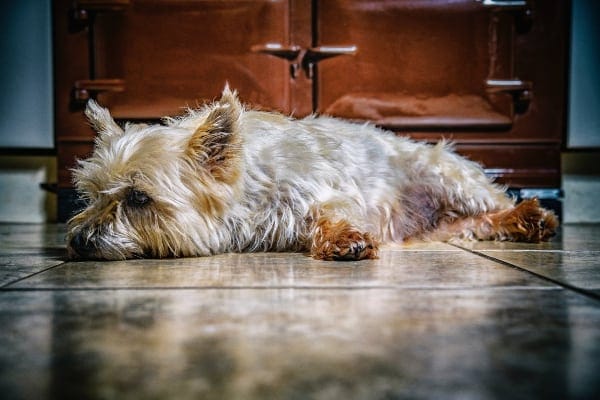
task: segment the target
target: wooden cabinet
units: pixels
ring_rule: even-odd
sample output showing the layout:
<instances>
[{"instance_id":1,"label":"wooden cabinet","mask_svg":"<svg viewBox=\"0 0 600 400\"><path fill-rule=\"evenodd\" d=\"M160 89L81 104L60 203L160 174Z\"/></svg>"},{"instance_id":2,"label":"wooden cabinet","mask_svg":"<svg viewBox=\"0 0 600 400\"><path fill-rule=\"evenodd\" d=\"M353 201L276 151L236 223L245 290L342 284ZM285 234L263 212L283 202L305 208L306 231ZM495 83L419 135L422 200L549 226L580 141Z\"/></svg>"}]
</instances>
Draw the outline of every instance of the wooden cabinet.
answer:
<instances>
[{"instance_id":1,"label":"wooden cabinet","mask_svg":"<svg viewBox=\"0 0 600 400\"><path fill-rule=\"evenodd\" d=\"M484 164L487 172L513 188L560 188L560 153L565 121L568 1L459 0L450 2L429 0L274 0L270 1L142 0L58 0L54 2L55 100L56 142L59 159L59 215L64 219L73 209L70 170L76 158L85 158L93 147L93 132L87 127L82 112L86 99L94 96L120 120L150 120L179 113L185 108L216 99L226 82L238 90L243 101L258 107L301 116L314 112L374 123L421 140L434 141L444 138L454 140L459 151Z\"/></svg>"}]
</instances>

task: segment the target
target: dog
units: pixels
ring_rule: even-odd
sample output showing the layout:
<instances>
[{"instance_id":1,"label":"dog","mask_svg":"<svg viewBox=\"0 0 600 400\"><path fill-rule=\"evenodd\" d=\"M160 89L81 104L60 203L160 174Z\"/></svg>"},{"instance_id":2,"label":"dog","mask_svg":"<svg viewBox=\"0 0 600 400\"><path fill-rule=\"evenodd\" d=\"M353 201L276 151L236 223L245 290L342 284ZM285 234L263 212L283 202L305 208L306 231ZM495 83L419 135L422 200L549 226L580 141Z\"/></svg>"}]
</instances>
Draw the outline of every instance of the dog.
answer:
<instances>
[{"instance_id":1,"label":"dog","mask_svg":"<svg viewBox=\"0 0 600 400\"><path fill-rule=\"evenodd\" d=\"M396 135L367 123L362 124L324 116L310 116L298 120L276 113L248 109L240 103L236 92L226 86L219 100L196 109L189 109L183 116L164 119L162 123L150 125L133 123L118 125L107 110L90 99L85 112L97 135L93 154L73 169L74 185L88 205L68 222L67 246L70 258L119 260L123 259L206 256L227 252L281 251L304 252L319 260L359 260L377 258L380 244L415 239L446 241L455 239L542 242L552 237L558 225L555 213L540 207L536 198L517 203L485 175L480 165L457 154L449 143L427 144Z\"/></svg>"}]
</instances>

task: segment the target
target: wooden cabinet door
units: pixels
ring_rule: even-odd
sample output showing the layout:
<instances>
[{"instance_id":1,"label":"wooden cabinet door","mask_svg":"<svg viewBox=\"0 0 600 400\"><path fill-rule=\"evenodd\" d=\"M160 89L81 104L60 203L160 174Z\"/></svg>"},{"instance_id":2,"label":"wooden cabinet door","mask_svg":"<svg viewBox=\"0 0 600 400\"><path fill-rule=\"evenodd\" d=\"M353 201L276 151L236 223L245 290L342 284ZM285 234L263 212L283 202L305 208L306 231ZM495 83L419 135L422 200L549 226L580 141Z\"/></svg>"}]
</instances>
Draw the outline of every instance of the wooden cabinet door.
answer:
<instances>
[{"instance_id":1,"label":"wooden cabinet door","mask_svg":"<svg viewBox=\"0 0 600 400\"><path fill-rule=\"evenodd\" d=\"M284 60L259 56L249 50L257 43L286 43L289 36L289 18L288 1L229 1L207 0L190 1L176 0L146 0L114 1L76 1L77 10L86 14L84 25L88 38L88 52L77 56L89 58L89 71L80 71L73 84L73 88L96 89L99 101L110 108L116 118L153 118L180 113L184 106L196 106L199 102L212 99L222 90L225 81L244 94L245 101L276 109L287 110L289 101L288 66ZM109 84L102 88L103 83Z\"/></svg>"},{"instance_id":2,"label":"wooden cabinet door","mask_svg":"<svg viewBox=\"0 0 600 400\"><path fill-rule=\"evenodd\" d=\"M289 0L54 0L53 6L55 74L55 135L58 159L58 186L59 220L67 219L76 207L77 194L73 190L70 170L78 159L86 158L93 149L94 133L86 122L82 112L88 98L95 98L109 109L117 120L157 119L167 115L181 114L186 106L194 107L218 97L226 82L239 91L243 101L264 108L291 112L290 99L289 61L275 57L267 57L253 50L253 46L268 43L288 44L290 37L290 11Z\"/></svg>"},{"instance_id":3,"label":"wooden cabinet door","mask_svg":"<svg viewBox=\"0 0 600 400\"><path fill-rule=\"evenodd\" d=\"M509 58L498 56L499 49L489 47L490 35L501 41L506 39L503 34L491 30L505 31L506 21L498 21L494 27L490 26L490 12L478 2L468 0L440 3L416 0L390 2L353 0L318 2L318 39L320 43L347 41L358 48L353 57L340 57L321 63L318 68L318 106L320 111L347 118L371 120L381 125L400 130L439 130L473 128L507 129L512 122L511 108L504 104L495 104L486 91L486 80L498 77L498 69L510 70Z\"/></svg>"},{"instance_id":4,"label":"wooden cabinet door","mask_svg":"<svg viewBox=\"0 0 600 400\"><path fill-rule=\"evenodd\" d=\"M458 150L484 164L490 174L513 186L560 186L560 149L564 128L564 107L568 2L480 0L458 0L450 2L423 0L384 1L378 0L334 0L316 2L314 13L315 47L333 43L356 47L355 55L330 58L317 64L315 76L315 104L319 112L346 118L369 121L419 139L434 141L443 137L456 142Z\"/></svg>"},{"instance_id":5,"label":"wooden cabinet door","mask_svg":"<svg viewBox=\"0 0 600 400\"><path fill-rule=\"evenodd\" d=\"M509 185L519 187L560 187L560 150L564 126L566 39L569 2L534 0L462 0L444 1L422 0L57 0L53 1L55 74L55 132L59 170L59 186L73 196L70 171L76 158L84 158L92 151L94 136L82 113L87 98L96 98L120 120L145 120L180 114L185 106L193 107L216 98L226 82L239 91L241 100L255 107L276 110L299 117L315 112L357 120L366 120L421 140L436 141L443 137L455 141L460 152L485 165L487 172Z\"/></svg>"},{"instance_id":6,"label":"wooden cabinet door","mask_svg":"<svg viewBox=\"0 0 600 400\"><path fill-rule=\"evenodd\" d=\"M489 5L484 1L465 0L449 2L438 2L418 0L390 1L336 0L318 3L317 18L318 41L323 43L344 41L358 47L353 57L339 57L320 64L318 72L318 109L323 112L348 118L371 120L397 130L441 131L480 130L509 130L515 122L515 114L526 111L528 98L531 94L531 82L522 80L515 66L515 45L517 24L523 25L529 9L526 2L503 2L511 6L501 6L501 1Z\"/></svg>"}]
</instances>

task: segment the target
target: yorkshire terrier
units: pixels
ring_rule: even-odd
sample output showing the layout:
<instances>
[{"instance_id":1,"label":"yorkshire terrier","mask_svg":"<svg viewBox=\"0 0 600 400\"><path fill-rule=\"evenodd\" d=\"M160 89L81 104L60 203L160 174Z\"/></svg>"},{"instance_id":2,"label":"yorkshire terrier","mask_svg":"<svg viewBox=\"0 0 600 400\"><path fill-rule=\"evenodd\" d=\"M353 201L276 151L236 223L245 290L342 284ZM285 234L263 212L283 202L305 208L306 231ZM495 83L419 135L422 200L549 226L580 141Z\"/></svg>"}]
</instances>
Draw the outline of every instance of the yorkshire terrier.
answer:
<instances>
[{"instance_id":1,"label":"yorkshire terrier","mask_svg":"<svg viewBox=\"0 0 600 400\"><path fill-rule=\"evenodd\" d=\"M87 103L86 115L98 134L93 155L73 170L75 186L88 206L69 221L67 242L70 256L74 258L115 260L119 259L206 256L227 252L278 251L300 251L322 260L356 260L377 258L379 244L417 239L448 241L453 238L534 242L546 241L553 235L558 223L556 216L533 199L517 203L505 193L504 188L491 182L479 165L453 152L451 146L444 142L434 145L414 141L368 124L360 124L323 116L294 119L280 114L246 109L240 102L235 92L226 87L218 101L154 125L128 123L120 127L105 109L92 100Z\"/></svg>"}]
</instances>

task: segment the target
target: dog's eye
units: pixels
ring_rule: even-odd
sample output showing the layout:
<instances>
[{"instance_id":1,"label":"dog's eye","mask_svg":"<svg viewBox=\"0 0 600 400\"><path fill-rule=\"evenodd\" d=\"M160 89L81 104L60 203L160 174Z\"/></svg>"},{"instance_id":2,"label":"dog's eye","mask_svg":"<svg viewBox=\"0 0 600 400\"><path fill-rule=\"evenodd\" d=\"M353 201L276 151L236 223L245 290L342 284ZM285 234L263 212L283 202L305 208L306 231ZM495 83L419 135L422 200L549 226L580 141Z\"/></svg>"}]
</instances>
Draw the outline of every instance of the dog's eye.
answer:
<instances>
[{"instance_id":1,"label":"dog's eye","mask_svg":"<svg viewBox=\"0 0 600 400\"><path fill-rule=\"evenodd\" d=\"M127 204L132 207L141 207L149 203L151 200L150 198L145 192L137 190L131 190L128 195L127 198Z\"/></svg>"}]
</instances>

